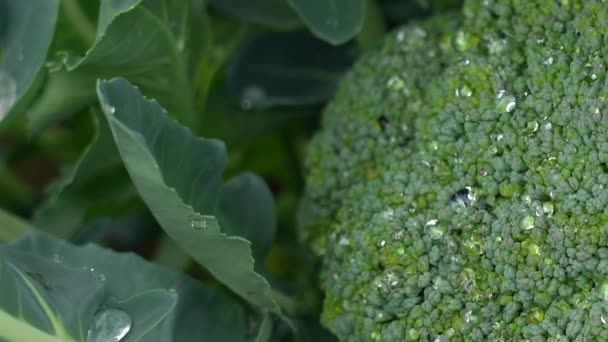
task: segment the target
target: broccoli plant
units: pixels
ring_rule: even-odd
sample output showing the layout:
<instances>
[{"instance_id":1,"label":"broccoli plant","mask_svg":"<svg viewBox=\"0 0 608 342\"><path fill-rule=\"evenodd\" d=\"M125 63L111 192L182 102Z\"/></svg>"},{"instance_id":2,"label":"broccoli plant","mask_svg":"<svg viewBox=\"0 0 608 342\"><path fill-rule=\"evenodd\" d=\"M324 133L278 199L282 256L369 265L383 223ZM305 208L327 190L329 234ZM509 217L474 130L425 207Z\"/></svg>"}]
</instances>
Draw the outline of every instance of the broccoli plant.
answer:
<instances>
[{"instance_id":1,"label":"broccoli plant","mask_svg":"<svg viewBox=\"0 0 608 342\"><path fill-rule=\"evenodd\" d=\"M299 153L322 103L335 91L337 81L364 45L355 40L368 41L384 29L379 11L367 19L365 1L302 1L106 0L0 0L0 259L0 341L225 341L312 340L331 338L319 325L318 312L319 295L313 281L314 265L298 245L294 227L295 203L300 190ZM373 30L363 27L374 21ZM366 39L355 38L366 31Z\"/></svg>"},{"instance_id":2,"label":"broccoli plant","mask_svg":"<svg viewBox=\"0 0 608 342\"><path fill-rule=\"evenodd\" d=\"M470 0L458 11L406 25L392 32L379 47L365 56L342 82L337 95L325 111L321 132L312 140L307 161L307 187L299 218L301 236L322 260L321 284L325 294L322 322L341 339L351 341L599 341L608 340L608 120L606 76L606 47L608 8L602 0L538 1Z\"/></svg>"}]
</instances>

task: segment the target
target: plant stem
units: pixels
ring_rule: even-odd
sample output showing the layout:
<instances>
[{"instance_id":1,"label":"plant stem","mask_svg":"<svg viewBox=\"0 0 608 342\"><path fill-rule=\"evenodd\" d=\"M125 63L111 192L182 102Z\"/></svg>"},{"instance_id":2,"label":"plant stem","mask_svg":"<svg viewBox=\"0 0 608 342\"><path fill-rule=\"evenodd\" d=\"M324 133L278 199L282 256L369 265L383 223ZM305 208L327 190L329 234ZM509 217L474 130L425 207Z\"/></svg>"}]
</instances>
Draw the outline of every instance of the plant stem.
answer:
<instances>
[{"instance_id":1,"label":"plant stem","mask_svg":"<svg viewBox=\"0 0 608 342\"><path fill-rule=\"evenodd\" d=\"M76 0L61 0L61 4L63 11L74 27L74 31L78 33L84 42L90 47L94 42L96 37L96 29L89 19L87 17Z\"/></svg>"},{"instance_id":2,"label":"plant stem","mask_svg":"<svg viewBox=\"0 0 608 342\"><path fill-rule=\"evenodd\" d=\"M277 290L273 288L271 294L274 300L278 303L280 307L284 310L290 315L296 315L298 312L298 303L293 299Z\"/></svg>"},{"instance_id":3,"label":"plant stem","mask_svg":"<svg viewBox=\"0 0 608 342\"><path fill-rule=\"evenodd\" d=\"M383 36L386 30L386 22L379 6L376 0L366 0L366 9L364 21L362 29L356 38L357 46L363 51L367 50L377 44Z\"/></svg>"}]
</instances>

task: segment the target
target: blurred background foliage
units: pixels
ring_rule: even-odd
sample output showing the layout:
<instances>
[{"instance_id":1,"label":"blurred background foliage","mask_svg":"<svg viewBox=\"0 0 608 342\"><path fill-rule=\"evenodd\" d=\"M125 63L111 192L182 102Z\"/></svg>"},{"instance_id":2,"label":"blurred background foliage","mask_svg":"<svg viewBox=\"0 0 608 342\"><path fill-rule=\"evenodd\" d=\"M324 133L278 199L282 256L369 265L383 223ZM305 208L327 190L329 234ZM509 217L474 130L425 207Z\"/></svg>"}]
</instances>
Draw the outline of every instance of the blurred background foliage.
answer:
<instances>
[{"instance_id":1,"label":"blurred background foliage","mask_svg":"<svg viewBox=\"0 0 608 342\"><path fill-rule=\"evenodd\" d=\"M321 297L314 289L315 265L298 243L295 222L298 199L303 188L302 165L307 141L318 126L321 111L334 92L341 77L361 54L378 44L386 31L438 11L448 10L459 5L459 0L195 0L184 1L170 1L176 14L183 14L179 6L187 6L189 20L169 19L168 25L174 31L186 74L167 81L163 76L171 66L148 61L143 53L135 63L149 63L132 81L151 92L166 107L192 112L189 117L176 117L197 135L224 140L229 150L229 165L224 177L229 178L246 170L255 172L267 181L275 197L278 219L277 237L264 262L264 271L274 287L291 297L284 300L297 302L296 313L307 329L298 329L298 341L316 341L332 339L319 327L316 313ZM0 126L0 224L26 229L32 224L58 237L78 244L94 242L118 251L133 251L146 258L213 284L209 274L190 260L160 229L137 194L119 157L115 152L111 136L100 130L95 90L90 86L96 78L114 76L109 66L89 61L102 24L99 0L61 0L56 29L46 58L21 106L25 115L13 115L11 110ZM134 58L128 48L106 57L118 67ZM8 19L4 1L0 0L0 42L6 41ZM277 339L294 339L287 326L278 326L273 331ZM6 230L0 232L0 240L9 241L21 232ZM185 95L178 86L182 81L192 83L194 92ZM0 78L0 112L4 95ZM187 44L189 51L181 51L179 44Z\"/></svg>"}]
</instances>

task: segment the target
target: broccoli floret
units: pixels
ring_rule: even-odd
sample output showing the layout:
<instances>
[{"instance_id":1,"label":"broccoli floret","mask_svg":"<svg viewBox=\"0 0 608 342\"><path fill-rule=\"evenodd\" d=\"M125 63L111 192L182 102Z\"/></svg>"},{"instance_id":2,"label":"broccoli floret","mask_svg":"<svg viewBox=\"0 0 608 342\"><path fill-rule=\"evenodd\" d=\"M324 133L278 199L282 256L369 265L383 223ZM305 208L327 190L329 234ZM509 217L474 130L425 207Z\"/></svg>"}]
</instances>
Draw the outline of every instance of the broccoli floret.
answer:
<instances>
[{"instance_id":1,"label":"broccoli floret","mask_svg":"<svg viewBox=\"0 0 608 342\"><path fill-rule=\"evenodd\" d=\"M342 340L355 341L483 341L593 341L608 340L608 105L608 80L606 69L608 50L608 5L601 0L469 0L460 13L440 16L396 30L376 51L364 57L344 79L336 97L326 109L321 130L311 142L307 162L307 187L299 218L302 237L322 259L321 285L325 293L323 323Z\"/></svg>"}]
</instances>

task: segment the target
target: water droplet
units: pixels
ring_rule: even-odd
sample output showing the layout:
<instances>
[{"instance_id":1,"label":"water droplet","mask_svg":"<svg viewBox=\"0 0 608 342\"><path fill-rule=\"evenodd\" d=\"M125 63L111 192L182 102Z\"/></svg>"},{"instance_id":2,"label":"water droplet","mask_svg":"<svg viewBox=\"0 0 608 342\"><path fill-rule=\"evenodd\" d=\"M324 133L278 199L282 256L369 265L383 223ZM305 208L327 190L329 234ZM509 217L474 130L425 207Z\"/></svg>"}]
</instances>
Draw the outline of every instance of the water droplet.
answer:
<instances>
[{"instance_id":1,"label":"water droplet","mask_svg":"<svg viewBox=\"0 0 608 342\"><path fill-rule=\"evenodd\" d=\"M167 290L171 293L177 293L177 292L176 288L175 288L172 287Z\"/></svg>"},{"instance_id":2,"label":"water droplet","mask_svg":"<svg viewBox=\"0 0 608 342\"><path fill-rule=\"evenodd\" d=\"M97 279L102 282L106 280L106 278L105 274L104 274L101 273L97 275Z\"/></svg>"},{"instance_id":3,"label":"water droplet","mask_svg":"<svg viewBox=\"0 0 608 342\"><path fill-rule=\"evenodd\" d=\"M202 230L206 228L207 228L208 223L207 222L208 219L212 219L213 217L203 215L199 215L195 214L196 215L192 215L187 219L189 219L190 225L193 229L198 230Z\"/></svg>"},{"instance_id":4,"label":"water droplet","mask_svg":"<svg viewBox=\"0 0 608 342\"><path fill-rule=\"evenodd\" d=\"M597 75L594 73L592 74L590 75L592 76L590 76L592 80L596 80L597 79Z\"/></svg>"},{"instance_id":5,"label":"water droplet","mask_svg":"<svg viewBox=\"0 0 608 342\"><path fill-rule=\"evenodd\" d=\"M535 227L535 219L533 216L529 215L528 215L524 217L521 222L522 228L526 230L529 230Z\"/></svg>"},{"instance_id":6,"label":"water droplet","mask_svg":"<svg viewBox=\"0 0 608 342\"><path fill-rule=\"evenodd\" d=\"M327 18L325 21L325 23L329 26L333 28L335 28L339 25L339 21L335 18L331 17L332 18Z\"/></svg>"},{"instance_id":7,"label":"water droplet","mask_svg":"<svg viewBox=\"0 0 608 342\"><path fill-rule=\"evenodd\" d=\"M461 30L456 33L454 40L454 44L455 48L459 51L464 51L471 48L475 47L479 41L479 39L475 36L464 31Z\"/></svg>"},{"instance_id":8,"label":"water droplet","mask_svg":"<svg viewBox=\"0 0 608 342\"><path fill-rule=\"evenodd\" d=\"M267 101L267 95L264 89L257 85L253 85L245 88L242 93L241 98L241 107L245 110L259 109L264 107Z\"/></svg>"},{"instance_id":9,"label":"water droplet","mask_svg":"<svg viewBox=\"0 0 608 342\"><path fill-rule=\"evenodd\" d=\"M57 263L61 263L63 260L63 256L59 254L55 253L56 254L53 254L52 258L53 262Z\"/></svg>"},{"instance_id":10,"label":"water droplet","mask_svg":"<svg viewBox=\"0 0 608 342\"><path fill-rule=\"evenodd\" d=\"M386 241L385 240L381 240L378 244L379 247L384 247L386 245Z\"/></svg>"},{"instance_id":11,"label":"water droplet","mask_svg":"<svg viewBox=\"0 0 608 342\"><path fill-rule=\"evenodd\" d=\"M114 106L108 105L107 104L103 106L104 111L105 111L110 114L115 114L116 110L116 108Z\"/></svg>"},{"instance_id":12,"label":"water droplet","mask_svg":"<svg viewBox=\"0 0 608 342\"><path fill-rule=\"evenodd\" d=\"M493 39L491 40L490 40L487 46L488 46L488 52L493 55L497 55L507 50L508 45L508 41L505 39Z\"/></svg>"},{"instance_id":13,"label":"water droplet","mask_svg":"<svg viewBox=\"0 0 608 342\"><path fill-rule=\"evenodd\" d=\"M17 88L15 80L6 72L0 71L0 121L3 120L6 115L14 104L16 100L17 96Z\"/></svg>"},{"instance_id":14,"label":"water droplet","mask_svg":"<svg viewBox=\"0 0 608 342\"><path fill-rule=\"evenodd\" d=\"M400 30L397 34L396 38L398 42L403 42L405 38L405 32L401 31Z\"/></svg>"},{"instance_id":15,"label":"water droplet","mask_svg":"<svg viewBox=\"0 0 608 342\"><path fill-rule=\"evenodd\" d=\"M394 210L391 208L387 208L387 209L381 212L380 216L384 219L388 221L393 221L394 217Z\"/></svg>"},{"instance_id":16,"label":"water droplet","mask_svg":"<svg viewBox=\"0 0 608 342\"><path fill-rule=\"evenodd\" d=\"M339 245L342 246L348 246L350 244L350 240L345 236L343 236L345 235L341 236L338 242Z\"/></svg>"},{"instance_id":17,"label":"water droplet","mask_svg":"<svg viewBox=\"0 0 608 342\"><path fill-rule=\"evenodd\" d=\"M439 222L435 219L433 219L428 221L425 225L425 228L428 232L430 238L434 240L440 239L443 235L444 233L442 227L441 227L436 223Z\"/></svg>"},{"instance_id":18,"label":"water droplet","mask_svg":"<svg viewBox=\"0 0 608 342\"><path fill-rule=\"evenodd\" d=\"M550 202L546 202L544 203L543 203L542 207L544 214L550 217L553 215L554 209L554 205Z\"/></svg>"},{"instance_id":19,"label":"water droplet","mask_svg":"<svg viewBox=\"0 0 608 342\"><path fill-rule=\"evenodd\" d=\"M119 342L127 335L131 328L132 324L132 319L126 312L116 309L106 309L96 314L93 318L93 320L89 326L86 341L89 342Z\"/></svg>"},{"instance_id":20,"label":"water droplet","mask_svg":"<svg viewBox=\"0 0 608 342\"><path fill-rule=\"evenodd\" d=\"M398 76L391 76L387 81L387 83L386 84L389 89L397 91L403 89L405 85L404 81Z\"/></svg>"},{"instance_id":21,"label":"water droplet","mask_svg":"<svg viewBox=\"0 0 608 342\"><path fill-rule=\"evenodd\" d=\"M479 170L479 174L480 176L484 176L484 177L488 175L488 170L484 168L480 168Z\"/></svg>"},{"instance_id":22,"label":"water droplet","mask_svg":"<svg viewBox=\"0 0 608 342\"><path fill-rule=\"evenodd\" d=\"M470 323L472 321L476 319L476 317L471 313L473 312L469 310L464 314L463 318L466 323Z\"/></svg>"},{"instance_id":23,"label":"water droplet","mask_svg":"<svg viewBox=\"0 0 608 342\"><path fill-rule=\"evenodd\" d=\"M547 57L549 58L545 59L543 63L546 65L552 65L554 60L553 57Z\"/></svg>"},{"instance_id":24,"label":"water droplet","mask_svg":"<svg viewBox=\"0 0 608 342\"><path fill-rule=\"evenodd\" d=\"M538 122L535 120L534 120L527 123L526 128L529 133L532 133L537 131L539 126Z\"/></svg>"},{"instance_id":25,"label":"water droplet","mask_svg":"<svg viewBox=\"0 0 608 342\"><path fill-rule=\"evenodd\" d=\"M468 86L467 85L463 85L463 86L456 90L456 96L458 96L471 97L473 93L472 89Z\"/></svg>"},{"instance_id":26,"label":"water droplet","mask_svg":"<svg viewBox=\"0 0 608 342\"><path fill-rule=\"evenodd\" d=\"M516 101L515 97L511 94L508 93L504 90L500 90L497 95L496 98L496 109L500 112L509 112L513 111L516 105Z\"/></svg>"}]
</instances>

